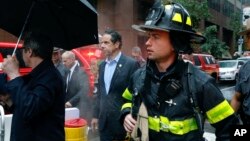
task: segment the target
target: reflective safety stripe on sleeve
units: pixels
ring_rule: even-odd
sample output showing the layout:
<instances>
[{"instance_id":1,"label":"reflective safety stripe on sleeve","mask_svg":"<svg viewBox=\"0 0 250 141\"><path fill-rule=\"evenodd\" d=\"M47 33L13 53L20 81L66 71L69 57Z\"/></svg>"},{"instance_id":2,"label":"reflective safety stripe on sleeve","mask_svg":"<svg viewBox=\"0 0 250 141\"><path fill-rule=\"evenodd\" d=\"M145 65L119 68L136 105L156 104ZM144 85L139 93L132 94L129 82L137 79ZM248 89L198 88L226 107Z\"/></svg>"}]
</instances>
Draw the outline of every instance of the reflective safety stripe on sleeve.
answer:
<instances>
[{"instance_id":1,"label":"reflective safety stripe on sleeve","mask_svg":"<svg viewBox=\"0 0 250 141\"><path fill-rule=\"evenodd\" d=\"M132 103L125 103L124 105L123 103L121 110L122 110L126 108L132 108Z\"/></svg>"},{"instance_id":2,"label":"reflective safety stripe on sleeve","mask_svg":"<svg viewBox=\"0 0 250 141\"><path fill-rule=\"evenodd\" d=\"M128 100L132 101L132 95L128 89L127 87L126 90L123 92L122 97Z\"/></svg>"},{"instance_id":3,"label":"reflective safety stripe on sleeve","mask_svg":"<svg viewBox=\"0 0 250 141\"><path fill-rule=\"evenodd\" d=\"M226 118L234 113L234 111L227 101L228 100L224 100L224 101L217 105L217 106L206 112L207 117L209 122L212 124L216 123Z\"/></svg>"},{"instance_id":4,"label":"reflective safety stripe on sleeve","mask_svg":"<svg viewBox=\"0 0 250 141\"><path fill-rule=\"evenodd\" d=\"M149 123L149 129L153 130L157 132L163 131L166 132L170 132L174 134L181 135L185 134L191 131L199 129L196 123L195 118L192 118L186 119L182 121L168 121L170 120L166 117L160 116L160 118L156 117L150 117L150 115L148 119Z\"/></svg>"}]
</instances>

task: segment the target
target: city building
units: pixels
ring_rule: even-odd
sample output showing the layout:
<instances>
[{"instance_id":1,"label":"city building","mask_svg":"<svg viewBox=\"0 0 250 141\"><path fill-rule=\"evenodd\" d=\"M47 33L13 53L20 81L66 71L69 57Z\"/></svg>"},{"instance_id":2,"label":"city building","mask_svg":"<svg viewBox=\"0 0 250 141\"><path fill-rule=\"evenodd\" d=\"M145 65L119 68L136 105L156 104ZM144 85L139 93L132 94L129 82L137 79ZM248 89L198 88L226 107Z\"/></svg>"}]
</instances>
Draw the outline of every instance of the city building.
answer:
<instances>
[{"instance_id":1,"label":"city building","mask_svg":"<svg viewBox=\"0 0 250 141\"><path fill-rule=\"evenodd\" d=\"M132 46L139 46L142 48L143 56L146 57L145 49L143 49L146 38L142 35L132 29L130 25L135 24L143 23L145 18L147 9L153 4L153 0L87 0L98 10L98 30L101 35L104 31L104 30L108 28L112 28L118 31L122 34L123 38L123 50L126 54L130 54ZM222 41L226 43L226 45L230 47L230 53L233 54L237 45L237 38L239 37L234 37L233 32L229 24L231 19L232 14L237 12L241 14L243 6L249 4L250 0L207 0L208 2L209 11L213 17L206 20L201 21L200 26L201 31L207 27L211 25L216 25L218 30L218 38ZM17 38L7 33L0 29L0 41L16 41Z\"/></svg>"}]
</instances>

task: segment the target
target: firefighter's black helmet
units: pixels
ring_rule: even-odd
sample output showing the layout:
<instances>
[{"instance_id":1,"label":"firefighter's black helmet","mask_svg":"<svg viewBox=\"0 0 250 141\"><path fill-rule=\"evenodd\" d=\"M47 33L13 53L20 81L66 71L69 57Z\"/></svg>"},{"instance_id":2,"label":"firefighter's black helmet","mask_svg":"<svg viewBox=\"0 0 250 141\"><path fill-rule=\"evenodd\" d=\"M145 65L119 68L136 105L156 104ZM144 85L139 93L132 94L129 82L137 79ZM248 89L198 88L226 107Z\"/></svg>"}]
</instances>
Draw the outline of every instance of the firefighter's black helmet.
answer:
<instances>
[{"instance_id":1,"label":"firefighter's black helmet","mask_svg":"<svg viewBox=\"0 0 250 141\"><path fill-rule=\"evenodd\" d=\"M187 35L190 35L190 42L193 43L204 43L206 39L205 38L205 37L196 33L192 28L192 23L191 18L187 10L180 4L176 3L172 3L167 5L163 5L158 3L153 6L150 10L148 14L144 25L132 25L132 29L133 28L139 31L157 30L161 30L169 32L174 31L187 33Z\"/></svg>"}]
</instances>

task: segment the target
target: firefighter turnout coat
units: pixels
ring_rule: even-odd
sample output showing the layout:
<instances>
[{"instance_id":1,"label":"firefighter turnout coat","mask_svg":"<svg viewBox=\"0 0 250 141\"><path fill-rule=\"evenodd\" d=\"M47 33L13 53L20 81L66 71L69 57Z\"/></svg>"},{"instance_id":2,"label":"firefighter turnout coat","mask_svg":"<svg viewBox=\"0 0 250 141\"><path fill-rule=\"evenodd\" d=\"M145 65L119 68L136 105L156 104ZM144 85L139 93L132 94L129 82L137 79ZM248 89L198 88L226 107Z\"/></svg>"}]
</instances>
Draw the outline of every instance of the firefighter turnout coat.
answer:
<instances>
[{"instance_id":1,"label":"firefighter turnout coat","mask_svg":"<svg viewBox=\"0 0 250 141\"><path fill-rule=\"evenodd\" d=\"M193 74L190 75L194 80L195 96L203 119L202 123L198 123L190 97L188 84L187 69L189 65L181 60L176 60L174 64L171 66L163 73L158 72L155 64L152 60L147 62L147 66L136 71L132 77L130 84L123 94L125 102L122 107L121 121L123 122L126 114L132 112L133 117L136 117L141 102L143 101L147 107L148 117L149 139L151 141L161 141L165 140L170 141L203 141L203 129L199 130L199 125L204 124L205 119L216 129L215 134L217 138L216 141L230 141L230 126L238 123L238 119L235 115L233 110L216 85L215 80L211 77L192 65L193 69Z\"/></svg>"}]
</instances>

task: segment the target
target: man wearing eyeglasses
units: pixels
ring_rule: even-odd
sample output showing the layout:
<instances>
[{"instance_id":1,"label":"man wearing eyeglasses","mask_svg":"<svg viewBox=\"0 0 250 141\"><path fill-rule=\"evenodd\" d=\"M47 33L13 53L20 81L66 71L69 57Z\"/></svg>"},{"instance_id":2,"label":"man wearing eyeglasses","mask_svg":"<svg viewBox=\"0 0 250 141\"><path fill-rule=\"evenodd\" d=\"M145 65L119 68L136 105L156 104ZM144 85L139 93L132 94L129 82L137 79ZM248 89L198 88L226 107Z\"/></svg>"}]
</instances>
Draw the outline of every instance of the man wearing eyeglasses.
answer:
<instances>
[{"instance_id":1,"label":"man wearing eyeglasses","mask_svg":"<svg viewBox=\"0 0 250 141\"><path fill-rule=\"evenodd\" d=\"M53 50L53 44L51 40L45 35L36 32L32 32L27 34L23 45L22 54L25 65L32 68L32 70L29 74L22 76L19 71L19 63L15 56L8 55L4 60L2 67L4 73L8 75L9 81L4 83L5 77L4 79L2 74L0 82L5 84L2 84L2 88L7 91L10 95L13 103L13 116L12 121L10 141L19 141L17 140L26 141L64 141L65 139L64 125L65 115L64 100L65 94L64 89L64 82L62 77L58 70L55 67L51 59L52 54Z\"/></svg>"}]
</instances>

